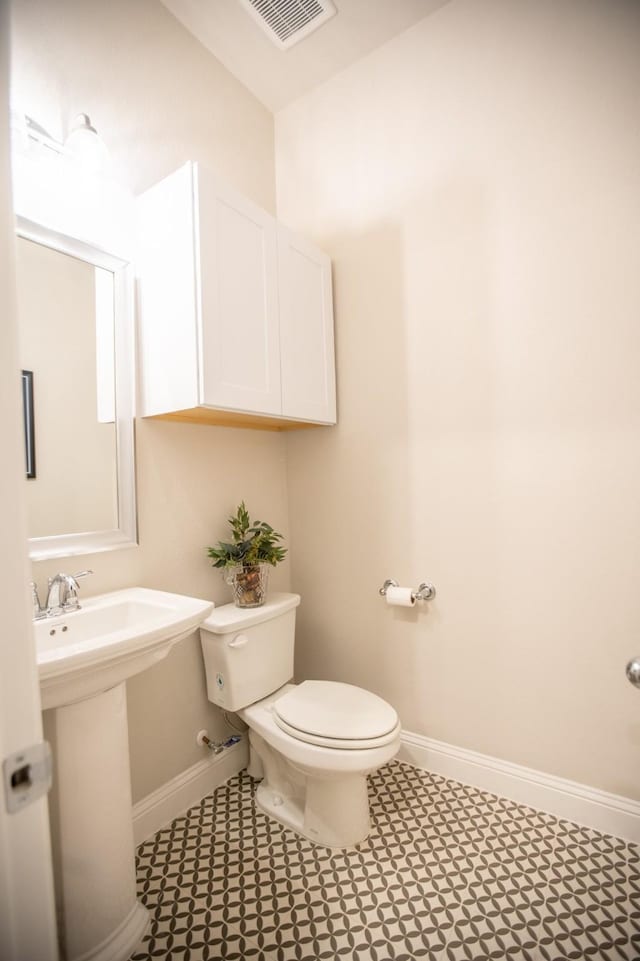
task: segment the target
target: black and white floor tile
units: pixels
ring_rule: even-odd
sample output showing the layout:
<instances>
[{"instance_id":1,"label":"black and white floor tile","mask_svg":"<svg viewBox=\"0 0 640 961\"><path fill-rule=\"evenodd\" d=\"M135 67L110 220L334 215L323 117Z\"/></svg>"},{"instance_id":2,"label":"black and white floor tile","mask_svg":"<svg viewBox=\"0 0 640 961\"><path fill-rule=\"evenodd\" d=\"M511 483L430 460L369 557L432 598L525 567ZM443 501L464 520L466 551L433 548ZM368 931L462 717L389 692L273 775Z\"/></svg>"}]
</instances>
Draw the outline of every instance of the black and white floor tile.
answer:
<instances>
[{"instance_id":1,"label":"black and white floor tile","mask_svg":"<svg viewBox=\"0 0 640 961\"><path fill-rule=\"evenodd\" d=\"M149 933L131 961L162 959L190 961L412 961L417 958L432 961L583 961L640 961L640 848L399 762L393 762L371 776L370 791L373 832L359 848L341 853L314 846L256 810L253 783L243 771L138 849L139 895L153 916Z\"/></svg>"}]
</instances>

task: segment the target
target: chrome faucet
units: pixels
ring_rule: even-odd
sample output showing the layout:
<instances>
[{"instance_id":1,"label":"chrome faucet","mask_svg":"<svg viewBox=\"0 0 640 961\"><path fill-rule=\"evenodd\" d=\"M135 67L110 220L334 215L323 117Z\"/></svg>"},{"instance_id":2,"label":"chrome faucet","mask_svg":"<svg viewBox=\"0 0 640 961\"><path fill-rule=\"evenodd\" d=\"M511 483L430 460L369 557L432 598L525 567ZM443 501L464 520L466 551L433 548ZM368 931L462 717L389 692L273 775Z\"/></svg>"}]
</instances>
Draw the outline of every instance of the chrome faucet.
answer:
<instances>
[{"instance_id":1,"label":"chrome faucet","mask_svg":"<svg viewBox=\"0 0 640 961\"><path fill-rule=\"evenodd\" d=\"M86 570L73 575L62 573L57 574L54 578L48 580L48 595L46 605L47 610L50 616L54 613L66 613L75 611L80 609L78 594L80 589L76 579L94 573L90 570Z\"/></svg>"},{"instance_id":2,"label":"chrome faucet","mask_svg":"<svg viewBox=\"0 0 640 961\"><path fill-rule=\"evenodd\" d=\"M60 573L48 579L48 593L46 603L43 607L40 603L36 585L32 582L33 615L35 619L54 616L79 610L80 606L78 597L79 589L77 579L93 573L90 569L72 575Z\"/></svg>"}]
</instances>

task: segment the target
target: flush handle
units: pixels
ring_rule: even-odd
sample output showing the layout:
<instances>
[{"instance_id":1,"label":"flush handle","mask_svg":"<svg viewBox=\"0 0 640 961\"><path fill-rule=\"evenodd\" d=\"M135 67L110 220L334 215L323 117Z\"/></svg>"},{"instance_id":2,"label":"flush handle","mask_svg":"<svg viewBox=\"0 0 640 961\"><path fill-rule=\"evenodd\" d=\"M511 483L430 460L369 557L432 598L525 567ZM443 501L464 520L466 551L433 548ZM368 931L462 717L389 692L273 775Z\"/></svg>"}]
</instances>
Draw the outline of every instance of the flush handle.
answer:
<instances>
[{"instance_id":1,"label":"flush handle","mask_svg":"<svg viewBox=\"0 0 640 961\"><path fill-rule=\"evenodd\" d=\"M249 639L246 635L241 634L234 637L227 642L227 646L231 648L239 648L244 646L248 643Z\"/></svg>"}]
</instances>

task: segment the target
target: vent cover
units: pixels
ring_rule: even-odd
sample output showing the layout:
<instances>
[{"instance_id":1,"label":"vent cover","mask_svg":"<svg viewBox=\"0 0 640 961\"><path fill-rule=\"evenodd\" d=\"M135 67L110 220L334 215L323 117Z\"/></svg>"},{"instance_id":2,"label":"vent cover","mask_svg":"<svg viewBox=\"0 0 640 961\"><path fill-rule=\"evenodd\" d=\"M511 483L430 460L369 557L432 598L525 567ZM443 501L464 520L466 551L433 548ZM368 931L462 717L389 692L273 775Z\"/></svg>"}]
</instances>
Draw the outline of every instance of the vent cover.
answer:
<instances>
[{"instance_id":1,"label":"vent cover","mask_svg":"<svg viewBox=\"0 0 640 961\"><path fill-rule=\"evenodd\" d=\"M239 0L279 49L287 49L308 35L338 12L331 0Z\"/></svg>"}]
</instances>

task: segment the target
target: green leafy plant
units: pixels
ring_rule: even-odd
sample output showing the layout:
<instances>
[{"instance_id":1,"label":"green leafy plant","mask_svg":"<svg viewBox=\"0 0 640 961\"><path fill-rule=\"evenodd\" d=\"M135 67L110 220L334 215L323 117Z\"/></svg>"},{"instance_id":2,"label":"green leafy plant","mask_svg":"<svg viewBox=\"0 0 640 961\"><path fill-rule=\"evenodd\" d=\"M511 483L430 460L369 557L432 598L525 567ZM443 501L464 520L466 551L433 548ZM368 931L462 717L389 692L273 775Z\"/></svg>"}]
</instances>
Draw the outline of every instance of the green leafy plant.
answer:
<instances>
[{"instance_id":1,"label":"green leafy plant","mask_svg":"<svg viewBox=\"0 0 640 961\"><path fill-rule=\"evenodd\" d=\"M246 567L262 564L275 565L284 560L287 550L278 543L282 539L282 535L278 533L267 523L260 521L252 522L243 500L239 506L235 515L228 519L232 534L232 542L219 541L217 545L207 549L208 556L212 559L212 566L219 568L227 568L239 566Z\"/></svg>"}]
</instances>

